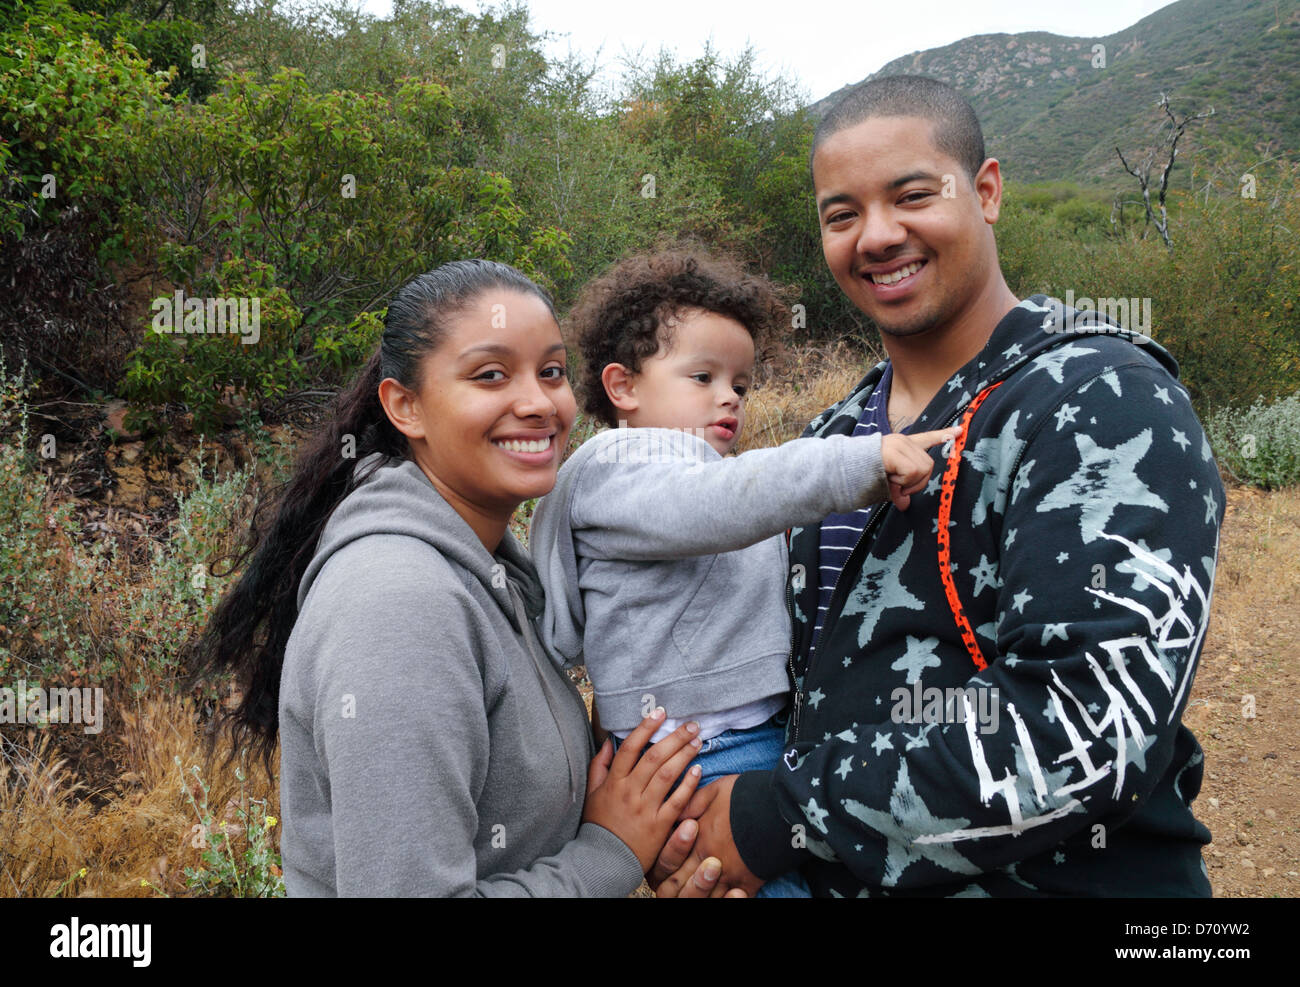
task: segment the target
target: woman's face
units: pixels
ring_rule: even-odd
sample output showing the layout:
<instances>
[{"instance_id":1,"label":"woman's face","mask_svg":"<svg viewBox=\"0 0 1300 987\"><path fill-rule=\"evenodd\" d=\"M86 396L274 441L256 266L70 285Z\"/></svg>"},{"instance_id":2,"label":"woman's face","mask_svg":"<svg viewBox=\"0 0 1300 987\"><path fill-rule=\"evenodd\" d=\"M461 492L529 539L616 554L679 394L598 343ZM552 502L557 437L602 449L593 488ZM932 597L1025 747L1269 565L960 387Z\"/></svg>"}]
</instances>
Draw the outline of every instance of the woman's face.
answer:
<instances>
[{"instance_id":1,"label":"woman's face","mask_svg":"<svg viewBox=\"0 0 1300 987\"><path fill-rule=\"evenodd\" d=\"M508 289L489 289L450 319L443 340L423 361L419 393L409 398L413 429L405 428L417 463L447 500L493 550L513 512L523 502L551 491L576 413L576 403L566 376L566 354L559 329L546 304L536 296Z\"/></svg>"}]
</instances>

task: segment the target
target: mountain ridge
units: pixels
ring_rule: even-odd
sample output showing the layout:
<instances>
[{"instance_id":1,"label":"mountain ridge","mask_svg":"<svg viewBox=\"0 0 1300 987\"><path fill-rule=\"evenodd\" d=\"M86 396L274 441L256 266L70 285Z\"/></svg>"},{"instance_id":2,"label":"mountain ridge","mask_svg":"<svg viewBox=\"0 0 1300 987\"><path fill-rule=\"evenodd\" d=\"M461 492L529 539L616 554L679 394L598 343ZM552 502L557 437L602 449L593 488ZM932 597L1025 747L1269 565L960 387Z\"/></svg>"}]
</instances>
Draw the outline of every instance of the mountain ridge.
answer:
<instances>
[{"instance_id":1,"label":"mountain ridge","mask_svg":"<svg viewBox=\"0 0 1300 987\"><path fill-rule=\"evenodd\" d=\"M984 129L987 153L1009 165L1011 178L1030 181L1070 180L1088 184L1108 184L1123 172L1114 150L1117 144L1129 158L1151 145L1168 119L1157 105L1162 93L1170 94L1174 111L1181 116L1214 107L1216 115L1190 129L1180 146L1180 157L1197 149L1218 153L1231 148L1246 154L1278 153L1295 156L1300 145L1300 4L1295 0L1179 0L1116 32L1100 37L1072 37L1041 31L977 35L894 59L862 81L894 74L923 74L955 85L971 101ZM859 81L810 104L807 111L816 119Z\"/></svg>"}]
</instances>

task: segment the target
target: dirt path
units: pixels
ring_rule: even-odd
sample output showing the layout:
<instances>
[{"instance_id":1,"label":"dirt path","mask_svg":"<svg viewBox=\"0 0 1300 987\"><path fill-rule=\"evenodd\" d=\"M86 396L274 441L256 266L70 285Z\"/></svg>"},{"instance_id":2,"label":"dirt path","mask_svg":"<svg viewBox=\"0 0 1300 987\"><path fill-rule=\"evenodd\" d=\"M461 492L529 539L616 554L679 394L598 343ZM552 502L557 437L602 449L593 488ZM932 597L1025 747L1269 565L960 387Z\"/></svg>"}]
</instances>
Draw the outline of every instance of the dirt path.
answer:
<instances>
[{"instance_id":1,"label":"dirt path","mask_svg":"<svg viewBox=\"0 0 1300 987\"><path fill-rule=\"evenodd\" d=\"M1300 490L1268 493L1244 489L1229 491L1209 634L1184 721L1194 731L1206 754L1206 776L1194 813L1210 828L1215 840L1204 852L1215 897L1300 897L1300 614Z\"/></svg>"}]
</instances>

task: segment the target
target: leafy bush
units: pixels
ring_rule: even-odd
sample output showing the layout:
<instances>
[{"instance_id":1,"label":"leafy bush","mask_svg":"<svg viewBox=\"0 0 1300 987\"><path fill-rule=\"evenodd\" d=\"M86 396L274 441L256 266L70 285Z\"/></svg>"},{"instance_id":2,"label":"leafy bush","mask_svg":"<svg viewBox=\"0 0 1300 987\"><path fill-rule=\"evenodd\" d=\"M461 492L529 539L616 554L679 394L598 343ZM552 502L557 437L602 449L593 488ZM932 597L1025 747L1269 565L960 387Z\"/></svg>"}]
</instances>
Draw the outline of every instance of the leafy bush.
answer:
<instances>
[{"instance_id":1,"label":"leafy bush","mask_svg":"<svg viewBox=\"0 0 1300 987\"><path fill-rule=\"evenodd\" d=\"M241 390L265 400L278 398L303 382L306 373L298 358L301 315L284 289L275 285L275 272L269 265L237 259L225 262L216 274L199 277L196 297L243 301L240 313L247 312L251 324L237 327L226 325L227 334L212 334L213 326L200 326L209 332L190 334L186 325L178 325L173 298L162 298L141 346L130 355L122 391L130 399L150 406L180 401L192 409L196 431L209 432L237 416L229 400ZM133 425L149 415L133 414Z\"/></svg>"},{"instance_id":2,"label":"leafy bush","mask_svg":"<svg viewBox=\"0 0 1300 987\"><path fill-rule=\"evenodd\" d=\"M195 413L195 428L207 432L219 426L222 394L242 389L256 408L320 374L338 379L359 362L365 340L374 338L375 320L362 318L405 280L448 260L477 255L513 263L542 282L567 274L568 240L557 230L529 225L504 175L456 165L447 146L460 127L448 90L439 84L407 80L392 95L310 91L302 72L284 70L264 84L242 75L204 105L161 109L136 133L136 188L139 204L132 217L132 229L156 247L164 277L193 297L260 296L263 328L256 345L242 345L221 336L147 337L129 361L125 387L129 397L143 403L185 402Z\"/></svg>"},{"instance_id":3,"label":"leafy bush","mask_svg":"<svg viewBox=\"0 0 1300 987\"><path fill-rule=\"evenodd\" d=\"M362 364L367 360L379 343L383 330L383 324L387 309L376 312L362 312L345 327L326 326L317 334L313 345L314 353L323 368L337 382L347 381Z\"/></svg>"},{"instance_id":4,"label":"leafy bush","mask_svg":"<svg viewBox=\"0 0 1300 987\"><path fill-rule=\"evenodd\" d=\"M1261 186L1279 191L1257 201L1228 194L1195 199L1182 194L1171 196L1171 226L1176 246L1170 252L1154 236L1143 241L1140 229L1122 229L1103 239L1067 228L1053 215L1036 212L1017 204L1018 195L1010 194L995 229L1003 272L1012 291L1022 298L1039 291L1062 299L1070 289L1076 297L1151 298L1152 336L1172 353L1199 412L1238 403L1248 395L1262 395L1267 401L1292 392L1300 381L1300 244L1290 232L1300 223L1300 199L1294 192L1300 172L1280 172Z\"/></svg>"},{"instance_id":5,"label":"leafy bush","mask_svg":"<svg viewBox=\"0 0 1300 987\"><path fill-rule=\"evenodd\" d=\"M9 145L9 155L38 221L47 222L69 207L102 213L107 226L124 200L126 130L150 107L161 102L171 74L153 71L131 46L117 38L108 46L58 21L48 23L26 22L21 28L0 37L0 139Z\"/></svg>"},{"instance_id":6,"label":"leafy bush","mask_svg":"<svg viewBox=\"0 0 1300 987\"><path fill-rule=\"evenodd\" d=\"M1300 391L1270 404L1259 398L1247 409L1224 407L1207 417L1206 430L1219 461L1244 482L1267 489L1275 489L1300 483Z\"/></svg>"},{"instance_id":7,"label":"leafy bush","mask_svg":"<svg viewBox=\"0 0 1300 987\"><path fill-rule=\"evenodd\" d=\"M28 1L0 12L0 284L21 286L0 310L0 343L14 362L22 358L93 390L112 387L129 346L123 313L127 292L109 273L106 263L130 255L118 220L130 197L127 169L128 129L147 107L162 100L170 75L152 71L136 50L105 29L105 22L54 0Z\"/></svg>"}]
</instances>

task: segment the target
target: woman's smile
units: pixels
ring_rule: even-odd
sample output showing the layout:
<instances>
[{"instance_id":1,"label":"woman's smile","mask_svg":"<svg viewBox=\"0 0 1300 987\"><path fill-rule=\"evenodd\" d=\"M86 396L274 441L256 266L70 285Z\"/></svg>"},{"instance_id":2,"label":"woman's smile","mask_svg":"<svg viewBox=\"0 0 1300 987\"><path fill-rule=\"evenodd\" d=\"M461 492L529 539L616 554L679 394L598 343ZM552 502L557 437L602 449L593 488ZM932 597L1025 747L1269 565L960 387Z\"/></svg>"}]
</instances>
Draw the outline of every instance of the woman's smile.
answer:
<instances>
[{"instance_id":1,"label":"woman's smile","mask_svg":"<svg viewBox=\"0 0 1300 987\"><path fill-rule=\"evenodd\" d=\"M492 443L510 457L522 463L530 465L547 465L555 458L558 447L554 441L555 431L533 435L522 433L493 439Z\"/></svg>"}]
</instances>

